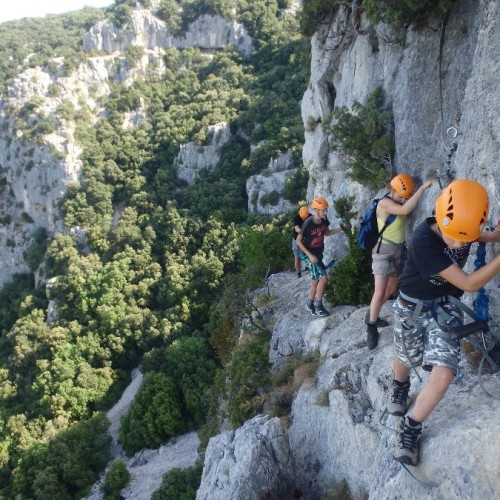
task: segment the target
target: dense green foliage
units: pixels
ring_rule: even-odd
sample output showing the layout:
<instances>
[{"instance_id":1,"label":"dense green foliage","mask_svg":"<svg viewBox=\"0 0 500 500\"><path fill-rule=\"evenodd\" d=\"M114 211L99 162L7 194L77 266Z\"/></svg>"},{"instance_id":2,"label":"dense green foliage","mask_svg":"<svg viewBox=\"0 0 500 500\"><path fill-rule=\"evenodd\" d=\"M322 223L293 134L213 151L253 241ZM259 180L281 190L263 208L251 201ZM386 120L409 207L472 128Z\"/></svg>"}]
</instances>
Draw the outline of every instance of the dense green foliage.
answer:
<instances>
[{"instance_id":1,"label":"dense green foliage","mask_svg":"<svg viewBox=\"0 0 500 500\"><path fill-rule=\"evenodd\" d=\"M375 24L383 22L398 30L407 30L410 26L418 29L424 27L432 18L447 12L456 4L458 0L363 0L362 4L355 7L364 9L369 20ZM351 9L350 3L339 0L309 0L303 2L300 24L302 33L306 36L311 36L323 26L329 24L341 6Z\"/></svg>"},{"instance_id":2,"label":"dense green foliage","mask_svg":"<svg viewBox=\"0 0 500 500\"><path fill-rule=\"evenodd\" d=\"M119 437L125 451L130 456L144 447L156 448L170 438L187 430L180 409L180 394L173 380L164 373L146 374L141 389L133 402L127 414L122 419L119 433Z\"/></svg>"},{"instance_id":3,"label":"dense green foliage","mask_svg":"<svg viewBox=\"0 0 500 500\"><path fill-rule=\"evenodd\" d=\"M48 236L42 228L33 228L33 242L24 256L31 269L50 281L49 297L57 305L47 322L48 305L43 289L37 289L32 275L18 278L2 292L0 354L0 498L82 498L110 458L106 419L101 412L111 406L128 382L130 370L142 362L145 375L141 390L122 423L120 439L128 455L145 447L156 447L178 433L205 425L205 436L216 429L217 421L204 422L214 407L222 405L235 424L259 409L259 392L267 382L267 334L255 322L248 289L261 284L266 274L290 266L288 219L248 216L245 183L248 176L266 170L270 159L290 150L298 154L304 138L299 105L306 83L304 56L309 48L299 33L297 20L279 10L287 6L287 1L185 1L179 20L171 2L164 0L159 9L170 10L177 30L202 12L224 13L243 22L255 38L253 53L246 58L229 48L209 55L197 49L167 50L164 56L165 72L160 75L152 64L144 77L131 84L111 83L111 94L99 101L106 111L93 123L89 106L62 100L53 116L43 117L39 114L44 97L36 96L17 115L16 128L38 142L64 119L76 125L75 137L82 149L83 183L70 185L60 207L68 233ZM47 22L5 23L0 30L4 86L22 68L36 63L53 72L52 55L65 56L65 75L89 55L82 52L81 36L104 12L87 9L83 12L47 18ZM227 122L231 135L213 172L205 172L190 186L178 179L175 159L181 145L191 141L200 146L211 143L210 126ZM106 13L118 26L126 23L136 2L119 0ZM303 168L290 182L287 192L291 200L301 196L308 178ZM127 69L136 65L143 51L132 47L122 54ZM127 114L141 109L147 117L137 126L124 126ZM248 338L233 355L243 319L249 320ZM119 470L108 478L114 488L123 478ZM51 96L58 96L57 75L52 74L54 80L49 89ZM195 482L189 478L186 490L189 495ZM43 51L39 57L33 40L38 42ZM29 60L23 60L29 51L37 54Z\"/></svg>"},{"instance_id":4,"label":"dense green foliage","mask_svg":"<svg viewBox=\"0 0 500 500\"><path fill-rule=\"evenodd\" d=\"M357 228L355 231L346 233L349 249L347 254L332 270L325 291L325 297L333 306L349 304L353 305L368 303L373 293L373 285L371 280L367 280L367 276L371 276L371 253L361 249L356 241L357 237ZM344 223L350 222L356 215L353 210L354 196L338 197L334 202L334 210Z\"/></svg>"},{"instance_id":5,"label":"dense green foliage","mask_svg":"<svg viewBox=\"0 0 500 500\"><path fill-rule=\"evenodd\" d=\"M377 87L363 105L357 101L353 103L352 112L345 107L335 108L332 114L333 121L330 128L332 135L334 149L340 149L348 156L351 168L347 175L357 182L375 189L379 189L387 183L392 173L392 159L395 151L393 133L393 118L392 111L388 109L384 102L382 87Z\"/></svg>"},{"instance_id":6,"label":"dense green foliage","mask_svg":"<svg viewBox=\"0 0 500 500\"><path fill-rule=\"evenodd\" d=\"M131 476L126 467L125 463L121 460L116 460L110 466L103 483L101 486L101 490L104 500L121 500L121 496L120 493L122 489L126 487L129 482Z\"/></svg>"},{"instance_id":7,"label":"dense green foliage","mask_svg":"<svg viewBox=\"0 0 500 500\"><path fill-rule=\"evenodd\" d=\"M61 15L50 15L45 17L42 22L36 18L29 18L18 21L12 21L0 24L0 88L3 89L6 84L23 69L28 67L45 66L49 67L49 61L55 57L64 57L67 68L73 67L80 61L85 60L87 56L83 53L82 36L94 24L105 17L104 10L88 7L79 11Z\"/></svg>"},{"instance_id":8,"label":"dense green foliage","mask_svg":"<svg viewBox=\"0 0 500 500\"><path fill-rule=\"evenodd\" d=\"M375 23L382 22L393 25L398 28L407 28L411 26L418 28L425 26L430 18L444 13L448 11L453 7L457 0L364 0L363 5L367 15L370 20Z\"/></svg>"},{"instance_id":9,"label":"dense green foliage","mask_svg":"<svg viewBox=\"0 0 500 500\"><path fill-rule=\"evenodd\" d=\"M239 426L257 413L262 403L259 397L259 389L265 386L269 381L269 344L270 336L260 332L252 336L236 347L227 368L228 383L227 388L229 392L228 407L228 414L233 426Z\"/></svg>"},{"instance_id":10,"label":"dense green foliage","mask_svg":"<svg viewBox=\"0 0 500 500\"><path fill-rule=\"evenodd\" d=\"M201 481L202 468L198 466L182 469L172 469L164 475L160 488L153 493L152 500L194 500L196 497L196 493Z\"/></svg>"},{"instance_id":11,"label":"dense green foliage","mask_svg":"<svg viewBox=\"0 0 500 500\"><path fill-rule=\"evenodd\" d=\"M349 252L332 270L325 291L325 297L332 306L348 304L365 304L370 302L373 291L373 285L371 280L367 280L367 276L371 276L371 255L359 247L356 242L356 231L352 234L348 235Z\"/></svg>"},{"instance_id":12,"label":"dense green foliage","mask_svg":"<svg viewBox=\"0 0 500 500\"><path fill-rule=\"evenodd\" d=\"M321 26L329 23L337 12L341 3L343 3L339 0L312 0L303 2L302 14L300 24L302 33L306 36L312 36Z\"/></svg>"}]
</instances>

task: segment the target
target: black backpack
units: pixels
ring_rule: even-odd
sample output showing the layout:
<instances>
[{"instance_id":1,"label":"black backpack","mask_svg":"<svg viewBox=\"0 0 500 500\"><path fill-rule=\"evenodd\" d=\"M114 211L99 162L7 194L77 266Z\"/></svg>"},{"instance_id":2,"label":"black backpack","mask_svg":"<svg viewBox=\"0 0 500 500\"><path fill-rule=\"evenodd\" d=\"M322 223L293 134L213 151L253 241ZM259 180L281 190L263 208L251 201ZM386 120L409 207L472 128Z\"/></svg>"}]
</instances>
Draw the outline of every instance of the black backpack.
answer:
<instances>
[{"instance_id":1,"label":"black backpack","mask_svg":"<svg viewBox=\"0 0 500 500\"><path fill-rule=\"evenodd\" d=\"M365 250L371 251L379 240L377 251L379 251L382 239L382 235L386 228L395 220L396 216L395 214L390 214L386 219L383 227L380 232L378 230L376 212L377 206L380 200L388 196L390 194L388 193L380 198L372 200L370 208L366 214L363 217L361 221L357 238L357 242L360 247Z\"/></svg>"}]
</instances>

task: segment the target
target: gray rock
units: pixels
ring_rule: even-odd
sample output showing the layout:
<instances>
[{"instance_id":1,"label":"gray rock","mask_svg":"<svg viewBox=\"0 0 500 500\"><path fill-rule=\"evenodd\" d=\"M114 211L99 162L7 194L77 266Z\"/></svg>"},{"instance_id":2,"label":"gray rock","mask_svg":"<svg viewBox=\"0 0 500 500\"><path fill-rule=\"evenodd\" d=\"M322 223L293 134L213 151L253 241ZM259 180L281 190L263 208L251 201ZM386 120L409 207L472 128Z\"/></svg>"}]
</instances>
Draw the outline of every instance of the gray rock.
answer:
<instances>
[{"instance_id":1,"label":"gray rock","mask_svg":"<svg viewBox=\"0 0 500 500\"><path fill-rule=\"evenodd\" d=\"M290 492L300 492L307 499L324 498L345 480L354 498L422 498L437 499L452 498L469 499L496 498L500 493L500 479L496 465L500 459L496 436L500 430L500 421L497 417L500 407L500 374L483 374L482 381L484 388L495 397L490 397L482 390L475 370L465 355L460 364L460 375L426 423L421 443L421 464L411 470L420 481L415 480L393 460L396 418L389 416L382 417L392 373L393 348L391 302L384 304L382 314L390 323L389 327L381 328L379 346L373 351L367 351L364 317L369 306L332 308L330 318L314 318L306 312L303 304L309 285L308 278L297 279L295 273L289 272L270 276L267 287L255 294L269 294L276 297L262 312L272 325L275 320L269 356L277 370L289 354L319 352L321 359L315 382L303 384L296 396L291 409L291 425L280 439L288 439L291 457L287 456L285 463L267 463L269 452L263 450L264 460L271 472L277 468L292 475L280 480L287 484ZM249 438L238 440L241 455L255 463L259 463L261 436L253 437L247 430L266 417L260 416L233 432L226 432L212 439L206 453L204 479L198 498L264 498L264 496L249 497L229 486L238 483L245 485L245 491L258 491L262 480L260 471L253 477L253 465L242 467L232 456L239 431ZM412 371L410 395L413 401L429 375L419 369L419 377ZM220 485L219 489L206 490L208 476L212 485Z\"/></svg>"},{"instance_id":2,"label":"gray rock","mask_svg":"<svg viewBox=\"0 0 500 500\"><path fill-rule=\"evenodd\" d=\"M291 493L293 489L293 468L288 439L280 418L270 418L260 415L248 421L241 427L235 431L226 431L211 439L207 448L202 480L196 496L197 500L218 500L227 499L256 500L264 498L278 498L283 499L292 498Z\"/></svg>"}]
</instances>

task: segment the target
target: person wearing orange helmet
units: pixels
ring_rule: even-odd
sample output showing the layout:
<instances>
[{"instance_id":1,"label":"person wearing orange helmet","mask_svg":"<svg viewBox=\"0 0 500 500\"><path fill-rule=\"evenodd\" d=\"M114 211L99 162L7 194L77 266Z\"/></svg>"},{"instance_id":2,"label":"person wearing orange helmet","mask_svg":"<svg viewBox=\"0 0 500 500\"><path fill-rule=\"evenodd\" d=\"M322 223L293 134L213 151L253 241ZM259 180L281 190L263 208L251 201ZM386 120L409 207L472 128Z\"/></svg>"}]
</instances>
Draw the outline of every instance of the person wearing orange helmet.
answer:
<instances>
[{"instance_id":1,"label":"person wearing orange helmet","mask_svg":"<svg viewBox=\"0 0 500 500\"><path fill-rule=\"evenodd\" d=\"M297 213L294 218L293 222L292 245L292 250L294 257L294 263L295 269L299 278L301 277L301 262L300 257L301 251L296 242L297 237L305 220L311 216L307 206L302 206Z\"/></svg>"},{"instance_id":2,"label":"person wearing orange helmet","mask_svg":"<svg viewBox=\"0 0 500 500\"><path fill-rule=\"evenodd\" d=\"M379 233L385 225L380 245L375 245L372 255L372 270L374 277L374 290L366 320L367 324L367 345L370 350L375 349L378 343L379 336L378 327L388 326L388 322L378 317L383 304L398 290L398 281L402 268L405 251L405 232L407 221L407 217L416 207L425 190L431 186L432 180L427 181L415 192L413 179L407 174L398 174L390 182L391 192L380 200L377 206L377 221ZM393 222L386 226L386 220L393 213L396 217Z\"/></svg>"},{"instance_id":3,"label":"person wearing orange helmet","mask_svg":"<svg viewBox=\"0 0 500 500\"><path fill-rule=\"evenodd\" d=\"M397 432L394 459L406 465L417 466L419 459L419 448L418 444L423 422L439 403L457 372L460 352L460 337L452 332L458 332L463 322L463 312L467 311L459 300L463 292L474 292L496 277L500 271L500 255L482 267L468 274L463 269L473 242L500 242L500 225L493 231L482 231L489 213L489 199L485 187L473 180L461 179L453 182L445 188L437 199L435 207L435 217L430 217L415 228L408 250L408 256L400 279L399 294L394 304L394 341L397 353L393 363L394 378L387 400L387 413L400 417ZM431 374L409 412L410 369L420 366Z\"/></svg>"},{"instance_id":4,"label":"person wearing orange helmet","mask_svg":"<svg viewBox=\"0 0 500 500\"><path fill-rule=\"evenodd\" d=\"M324 248L324 237L343 231L345 229L343 226L333 229L329 229L330 222L327 218L328 203L325 198L319 197L315 197L310 205L315 213L303 223L300 233L297 237L296 242L301 251L300 259L306 264L311 276L311 286L306 306L308 310L312 315L325 316L329 315L322 302L322 298L327 281L327 273L325 265L322 261Z\"/></svg>"}]
</instances>

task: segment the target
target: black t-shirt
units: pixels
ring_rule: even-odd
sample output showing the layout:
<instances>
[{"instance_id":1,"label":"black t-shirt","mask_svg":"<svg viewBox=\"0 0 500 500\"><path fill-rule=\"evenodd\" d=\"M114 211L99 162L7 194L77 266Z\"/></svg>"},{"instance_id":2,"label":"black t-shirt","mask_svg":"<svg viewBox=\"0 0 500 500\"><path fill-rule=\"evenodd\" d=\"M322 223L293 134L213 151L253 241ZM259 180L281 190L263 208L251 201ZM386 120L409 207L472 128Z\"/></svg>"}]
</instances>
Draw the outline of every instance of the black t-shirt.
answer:
<instances>
[{"instance_id":1,"label":"black t-shirt","mask_svg":"<svg viewBox=\"0 0 500 500\"><path fill-rule=\"evenodd\" d=\"M313 217L309 217L303 224L300 233L302 236L304 244L309 251L316 256L321 256L324 249L324 242L325 232L328 230L330 223L327 218L321 220L319 224L314 223Z\"/></svg>"},{"instance_id":2,"label":"black t-shirt","mask_svg":"<svg viewBox=\"0 0 500 500\"><path fill-rule=\"evenodd\" d=\"M448 268L454 263L463 268L467 260L471 244L469 243L457 250L453 250L446 245L442 238L431 229L431 225L437 222L433 216L415 227L408 250L407 259L399 282L400 289L403 293L413 298L423 300L430 300L446 295L461 296L464 292L442 278L438 273Z\"/></svg>"},{"instance_id":3,"label":"black t-shirt","mask_svg":"<svg viewBox=\"0 0 500 500\"><path fill-rule=\"evenodd\" d=\"M293 239L296 239L299 233L298 234L295 230L295 226L299 226L300 229L305 221L299 214L296 214L293 221L293 233L292 235ZM308 218L312 216L310 215L309 215Z\"/></svg>"}]
</instances>

